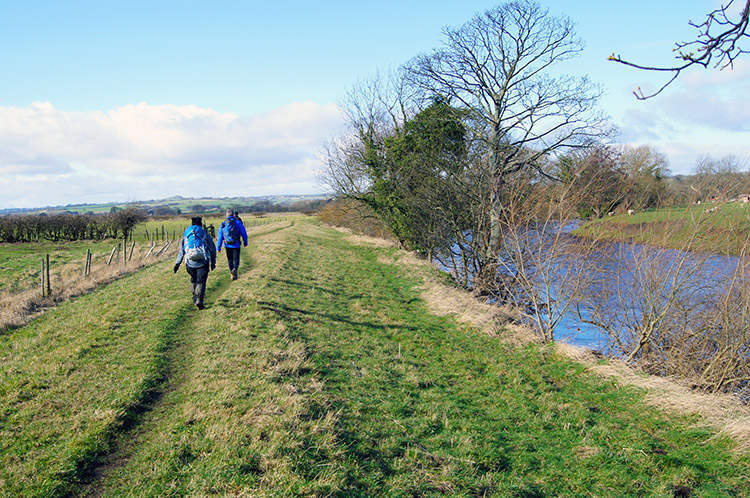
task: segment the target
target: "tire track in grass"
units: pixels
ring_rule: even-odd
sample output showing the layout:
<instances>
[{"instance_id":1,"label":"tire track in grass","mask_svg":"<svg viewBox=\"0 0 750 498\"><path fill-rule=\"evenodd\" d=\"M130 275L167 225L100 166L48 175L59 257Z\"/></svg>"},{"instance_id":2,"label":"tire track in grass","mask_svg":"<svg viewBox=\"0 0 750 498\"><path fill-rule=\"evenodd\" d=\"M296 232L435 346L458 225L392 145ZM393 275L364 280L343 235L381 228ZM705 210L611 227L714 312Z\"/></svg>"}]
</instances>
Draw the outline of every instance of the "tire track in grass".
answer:
<instances>
[{"instance_id":1,"label":"tire track in grass","mask_svg":"<svg viewBox=\"0 0 750 498\"><path fill-rule=\"evenodd\" d=\"M112 283L93 293L64 304L30 324L0 338L0 414L0 496L61 496L73 493L81 477L97 466L100 458L110 450L119 433L135 423L143 410L157 394L157 388L168 366L165 360L172 347L173 331L180 328L183 305L171 300L176 289L163 281L167 271L166 265L156 265Z\"/></svg>"},{"instance_id":2,"label":"tire track in grass","mask_svg":"<svg viewBox=\"0 0 750 498\"><path fill-rule=\"evenodd\" d=\"M75 497L100 497L102 492L100 484L108 475L125 465L129 457L137 446L148 426L149 418L156 416L163 411L163 403L169 399L169 394L177 390L185 375L182 364L193 339L192 334L186 332L194 328L197 321L201 320L200 312L190 301L189 285L185 285L183 290L186 303L182 308L181 320L175 322L168 334L169 339L161 350L159 361L161 375L153 380L152 385L140 398L126 424L118 427L117 440L113 442L111 450L97 461L96 465L89 469L82 478L81 487L68 496ZM206 290L207 295L221 294L230 282L226 275L215 275L212 271ZM179 274L180 278L188 282L189 280L185 275Z\"/></svg>"},{"instance_id":3,"label":"tire track in grass","mask_svg":"<svg viewBox=\"0 0 750 498\"><path fill-rule=\"evenodd\" d=\"M169 436L183 423L188 428L194 424L196 418L201 418L190 396L201 396L195 392L201 376L210 376L206 370L213 371L213 376L222 375L221 365L205 365L207 357L210 364L210 349L221 347L222 333L214 333L216 318L241 305L241 301L233 291L253 277L255 264L251 252L258 241L284 230L292 225L286 224L279 226L264 227L248 233L251 243L250 247L242 252L242 264L240 270L240 280L231 283L226 267L226 259L219 259L216 271L210 274L206 296L207 310L191 313L175 332L175 342L169 356L170 370L153 401L145 410L138 424L128 433L122 434L118 446L95 471L88 476L86 485L73 496L87 498L106 496L163 496L170 493L168 483L175 477L165 477L163 473L149 476L149 471L134 471L142 477L133 479L131 469L139 466L144 458L147 463L153 458L165 462L175 461L175 465L169 464L168 472L180 475L179 467L191 464L192 456L186 442L172 440Z\"/></svg>"}]
</instances>

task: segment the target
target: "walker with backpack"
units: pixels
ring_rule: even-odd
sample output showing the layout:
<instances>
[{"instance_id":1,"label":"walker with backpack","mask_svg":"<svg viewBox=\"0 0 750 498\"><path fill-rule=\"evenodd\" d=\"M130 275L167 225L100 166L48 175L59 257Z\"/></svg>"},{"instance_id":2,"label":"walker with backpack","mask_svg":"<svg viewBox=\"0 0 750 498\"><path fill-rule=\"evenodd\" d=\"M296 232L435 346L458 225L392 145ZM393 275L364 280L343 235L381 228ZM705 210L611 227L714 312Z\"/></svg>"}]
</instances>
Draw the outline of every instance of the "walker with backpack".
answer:
<instances>
[{"instance_id":1,"label":"walker with backpack","mask_svg":"<svg viewBox=\"0 0 750 498\"><path fill-rule=\"evenodd\" d=\"M222 224L220 228L223 234L223 238L225 242L225 245L238 243L239 237L239 231L237 227L236 218L233 216L229 216Z\"/></svg>"},{"instance_id":2,"label":"walker with backpack","mask_svg":"<svg viewBox=\"0 0 750 498\"><path fill-rule=\"evenodd\" d=\"M186 241L185 246L185 255L188 260L197 263L203 262L209 259L209 253L206 244L206 237L207 235L203 227L194 225L187 227L183 235Z\"/></svg>"}]
</instances>

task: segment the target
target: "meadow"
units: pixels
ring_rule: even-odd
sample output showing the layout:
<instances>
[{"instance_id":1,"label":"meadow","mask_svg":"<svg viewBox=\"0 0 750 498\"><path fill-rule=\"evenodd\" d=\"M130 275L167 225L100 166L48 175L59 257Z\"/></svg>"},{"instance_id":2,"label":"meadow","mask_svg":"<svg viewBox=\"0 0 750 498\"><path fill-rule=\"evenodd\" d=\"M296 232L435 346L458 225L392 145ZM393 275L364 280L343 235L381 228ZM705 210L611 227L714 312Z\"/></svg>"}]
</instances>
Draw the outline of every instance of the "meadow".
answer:
<instances>
[{"instance_id":1,"label":"meadow","mask_svg":"<svg viewBox=\"0 0 750 498\"><path fill-rule=\"evenodd\" d=\"M135 228L131 241L142 242L147 242L156 236L158 240L173 240L180 237L187 226L190 225L190 216L185 216L181 217L172 217L161 220L159 219L152 219L144 223L140 224ZM257 217L250 214L241 214L242 221L246 228L250 228L262 226L281 221L285 221L299 217L299 214L279 213L264 214L262 217ZM213 226L214 240L218 229L225 218L223 215L207 215L202 217L203 225L210 230Z\"/></svg>"},{"instance_id":2,"label":"meadow","mask_svg":"<svg viewBox=\"0 0 750 498\"><path fill-rule=\"evenodd\" d=\"M738 255L746 252L750 235L750 205L737 202L732 203L707 203L681 207L655 209L637 212L632 215L624 214L589 221L575 232L580 235L608 240L637 242L674 249L688 249L726 255Z\"/></svg>"},{"instance_id":3,"label":"meadow","mask_svg":"<svg viewBox=\"0 0 750 498\"><path fill-rule=\"evenodd\" d=\"M230 280L224 260L208 279L207 310L199 311L191 304L187 274L172 274L172 262L157 263L56 308L30 323L0 336L0 496L55 497L269 496L409 497L422 496L572 497L587 496L750 496L750 461L735 441L713 429L698 416L663 412L646 404L644 391L598 377L586 366L560 356L553 347L513 341L508 330L485 333L452 317L430 313L422 295L426 280L446 282L446 277L427 265L405 264L402 250L354 238L304 218L252 228L237 282Z\"/></svg>"},{"instance_id":4,"label":"meadow","mask_svg":"<svg viewBox=\"0 0 750 498\"><path fill-rule=\"evenodd\" d=\"M0 244L0 296L21 292L40 285L41 260L49 255L53 283L59 285L83 273L88 249L92 254L92 266L106 265L112 252L122 241L108 239L106 240L62 242L52 242ZM151 242L158 244L157 251L168 241L178 239L184 230L190 223L190 217L176 217L165 219L152 219L136 226L128 242L128 252L133 251L133 261L143 260L151 248ZM250 228L295 218L293 215L281 214L257 218L245 214L243 221L246 227ZM217 231L224 218L223 216L211 216L204 219L205 226L213 225ZM112 262L123 263L123 257L116 259L113 255ZM135 246L130 245L135 241Z\"/></svg>"}]
</instances>

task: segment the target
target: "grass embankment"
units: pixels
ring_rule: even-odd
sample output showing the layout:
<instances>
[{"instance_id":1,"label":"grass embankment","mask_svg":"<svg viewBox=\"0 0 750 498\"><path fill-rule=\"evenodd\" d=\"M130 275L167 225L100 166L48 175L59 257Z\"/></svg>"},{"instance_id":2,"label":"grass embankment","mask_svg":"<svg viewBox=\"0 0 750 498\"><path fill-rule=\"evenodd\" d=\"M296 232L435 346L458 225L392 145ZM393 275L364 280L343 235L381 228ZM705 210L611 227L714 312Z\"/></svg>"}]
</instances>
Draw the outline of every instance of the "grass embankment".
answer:
<instances>
[{"instance_id":1,"label":"grass embankment","mask_svg":"<svg viewBox=\"0 0 750 498\"><path fill-rule=\"evenodd\" d=\"M729 255L736 255L746 251L750 236L750 209L746 204L736 203L704 204L638 212L633 215L622 214L590 221L575 232L580 235L606 240L635 242L673 249L685 249Z\"/></svg>"},{"instance_id":2,"label":"grass embankment","mask_svg":"<svg viewBox=\"0 0 750 498\"><path fill-rule=\"evenodd\" d=\"M599 379L542 346L517 347L428 312L420 296L422 267L406 269L397 264L397 249L354 245L341 234L302 220L291 226L268 227L254 234L237 282L229 282L223 259L218 273L209 277L208 308L200 312L190 307L186 275L172 276L166 263L122 280L84 298L64 304L35 323L2 338L3 364L0 405L0 484L3 496L224 496L745 496L750 494L749 457L733 455L731 441L699 427L697 419L666 415L644 404L642 392ZM97 454L106 454L100 465L94 465ZM89 484L78 487L82 475Z\"/></svg>"}]
</instances>

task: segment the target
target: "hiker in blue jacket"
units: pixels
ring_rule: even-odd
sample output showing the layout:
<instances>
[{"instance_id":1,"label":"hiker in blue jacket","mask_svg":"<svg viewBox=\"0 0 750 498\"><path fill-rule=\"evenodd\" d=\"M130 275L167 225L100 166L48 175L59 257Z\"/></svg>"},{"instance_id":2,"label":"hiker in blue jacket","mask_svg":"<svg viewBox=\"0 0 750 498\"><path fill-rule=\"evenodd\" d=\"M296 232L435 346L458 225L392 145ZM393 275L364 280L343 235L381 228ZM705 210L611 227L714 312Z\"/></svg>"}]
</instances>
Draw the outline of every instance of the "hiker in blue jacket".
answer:
<instances>
[{"instance_id":1,"label":"hiker in blue jacket","mask_svg":"<svg viewBox=\"0 0 750 498\"><path fill-rule=\"evenodd\" d=\"M237 274L240 258L241 243L247 248L248 239L246 230L242 222L236 214L231 210L226 210L226 218L222 223L220 227L217 242L218 252L221 252L222 245L226 250L229 269L233 280L237 280Z\"/></svg>"},{"instance_id":2,"label":"hiker in blue jacket","mask_svg":"<svg viewBox=\"0 0 750 498\"><path fill-rule=\"evenodd\" d=\"M201 310L205 308L204 303L205 288L209 270L215 269L216 263L216 248L210 235L203 229L201 217L193 217L190 226L186 228L179 246L179 250L174 267L175 274L184 258L186 262L186 269L191 278L191 285L194 304Z\"/></svg>"}]
</instances>

